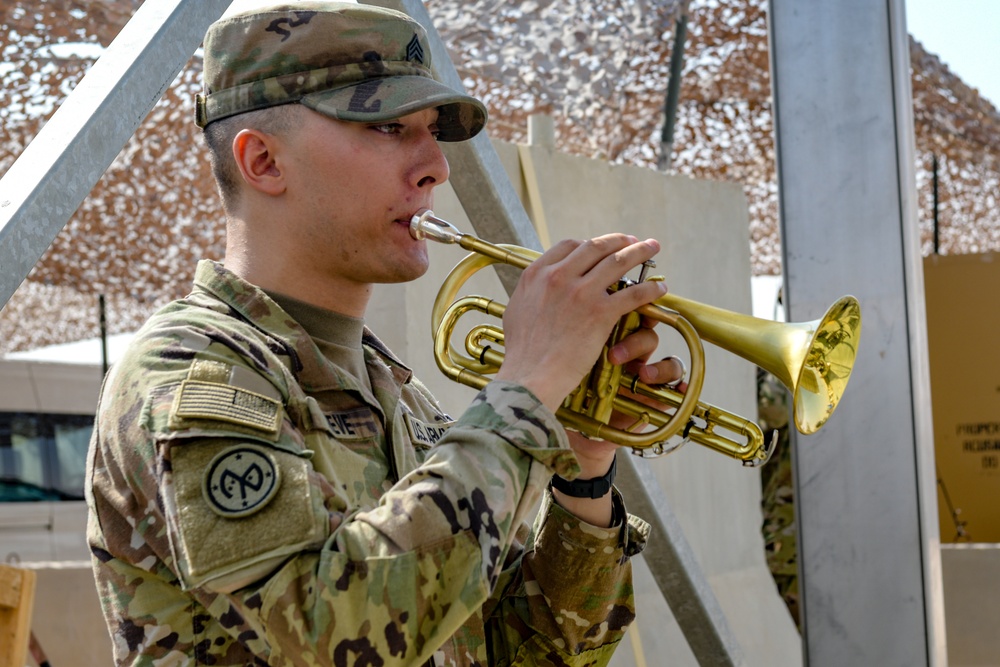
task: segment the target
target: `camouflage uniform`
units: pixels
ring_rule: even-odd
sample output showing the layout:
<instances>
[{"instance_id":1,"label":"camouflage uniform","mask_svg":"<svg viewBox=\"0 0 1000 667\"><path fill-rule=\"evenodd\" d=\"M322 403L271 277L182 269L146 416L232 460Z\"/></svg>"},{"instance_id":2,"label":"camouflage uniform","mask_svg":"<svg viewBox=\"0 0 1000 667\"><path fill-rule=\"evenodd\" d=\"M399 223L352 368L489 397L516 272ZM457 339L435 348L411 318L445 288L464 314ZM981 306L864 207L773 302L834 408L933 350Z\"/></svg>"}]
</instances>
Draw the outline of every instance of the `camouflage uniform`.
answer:
<instances>
[{"instance_id":1,"label":"camouflage uniform","mask_svg":"<svg viewBox=\"0 0 1000 667\"><path fill-rule=\"evenodd\" d=\"M213 262L200 262L192 294L154 314L106 379L88 465L89 538L98 587L119 665L605 665L634 614L629 558L643 547L648 526L632 516L611 530L588 526L558 507L544 488L553 471L570 478L580 470L553 415L522 386L493 381L453 425L410 371L366 331L365 358L376 403L365 402L358 381L327 361L307 333L265 294ZM530 536L524 523L541 497L541 508ZM615 490L616 517L627 516Z\"/></svg>"},{"instance_id":2,"label":"camouflage uniform","mask_svg":"<svg viewBox=\"0 0 1000 667\"><path fill-rule=\"evenodd\" d=\"M797 626L801 629L797 561L797 544L790 436L790 393L774 375L759 368L757 372L758 396L758 420L765 433L776 432L778 441L776 454L767 466L761 467L762 503L763 524L762 529L767 563L779 592Z\"/></svg>"}]
</instances>

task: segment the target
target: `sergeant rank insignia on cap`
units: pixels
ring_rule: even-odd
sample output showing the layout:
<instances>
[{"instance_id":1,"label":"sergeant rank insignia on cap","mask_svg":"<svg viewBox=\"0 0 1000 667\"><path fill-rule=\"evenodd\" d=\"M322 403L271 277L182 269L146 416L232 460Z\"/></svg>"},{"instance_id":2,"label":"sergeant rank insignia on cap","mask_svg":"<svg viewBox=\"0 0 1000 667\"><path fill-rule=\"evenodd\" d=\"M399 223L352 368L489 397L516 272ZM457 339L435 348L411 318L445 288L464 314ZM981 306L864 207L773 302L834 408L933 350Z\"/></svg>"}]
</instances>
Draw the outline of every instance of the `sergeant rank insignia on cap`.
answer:
<instances>
[{"instance_id":1,"label":"sergeant rank insignia on cap","mask_svg":"<svg viewBox=\"0 0 1000 667\"><path fill-rule=\"evenodd\" d=\"M407 45L406 50L406 56L408 61L415 61L424 64L424 51L417 34L414 35Z\"/></svg>"}]
</instances>

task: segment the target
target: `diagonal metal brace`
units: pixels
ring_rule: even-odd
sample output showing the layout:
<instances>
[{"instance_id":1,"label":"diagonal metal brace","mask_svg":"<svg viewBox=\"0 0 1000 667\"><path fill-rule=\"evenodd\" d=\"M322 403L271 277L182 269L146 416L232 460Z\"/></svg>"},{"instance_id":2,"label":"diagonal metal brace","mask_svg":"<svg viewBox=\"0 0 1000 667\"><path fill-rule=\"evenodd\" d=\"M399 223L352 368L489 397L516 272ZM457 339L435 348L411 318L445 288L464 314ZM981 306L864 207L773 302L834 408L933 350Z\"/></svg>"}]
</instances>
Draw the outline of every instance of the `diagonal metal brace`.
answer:
<instances>
[{"instance_id":1,"label":"diagonal metal brace","mask_svg":"<svg viewBox=\"0 0 1000 667\"><path fill-rule=\"evenodd\" d=\"M222 15L232 0L158 0L143 4L0 181L0 307L4 306L162 95L198 47L209 25Z\"/></svg>"},{"instance_id":2,"label":"diagonal metal brace","mask_svg":"<svg viewBox=\"0 0 1000 667\"><path fill-rule=\"evenodd\" d=\"M652 526L643 556L678 624L699 664L704 667L741 667L747 664L741 649L707 580L657 479L646 461L627 455L622 451L618 457L617 484L627 496L630 511L643 518Z\"/></svg>"}]
</instances>

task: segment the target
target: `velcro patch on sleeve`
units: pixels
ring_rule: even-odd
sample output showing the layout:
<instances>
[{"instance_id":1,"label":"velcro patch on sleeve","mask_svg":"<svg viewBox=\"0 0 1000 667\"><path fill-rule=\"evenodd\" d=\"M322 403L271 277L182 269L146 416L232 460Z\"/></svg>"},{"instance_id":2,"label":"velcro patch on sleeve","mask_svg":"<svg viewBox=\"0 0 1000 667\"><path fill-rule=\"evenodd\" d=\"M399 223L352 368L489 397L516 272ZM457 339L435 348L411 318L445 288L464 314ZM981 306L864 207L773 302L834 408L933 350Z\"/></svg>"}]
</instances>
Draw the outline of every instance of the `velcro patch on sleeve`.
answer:
<instances>
[{"instance_id":1,"label":"velcro patch on sleeve","mask_svg":"<svg viewBox=\"0 0 1000 667\"><path fill-rule=\"evenodd\" d=\"M310 480L311 467L307 459L279 449L231 438L220 438L216 440L204 439L171 446L171 490L165 495L172 546L185 589L202 585L216 586L216 582L246 581L247 576L266 574L282 557L322 543L329 531L329 514Z\"/></svg>"},{"instance_id":2,"label":"velcro patch on sleeve","mask_svg":"<svg viewBox=\"0 0 1000 667\"><path fill-rule=\"evenodd\" d=\"M180 420L203 419L223 421L263 432L276 438L280 431L282 416L281 402L264 395L226 384L188 379L182 382L173 404L170 418L171 426L180 427Z\"/></svg>"}]
</instances>

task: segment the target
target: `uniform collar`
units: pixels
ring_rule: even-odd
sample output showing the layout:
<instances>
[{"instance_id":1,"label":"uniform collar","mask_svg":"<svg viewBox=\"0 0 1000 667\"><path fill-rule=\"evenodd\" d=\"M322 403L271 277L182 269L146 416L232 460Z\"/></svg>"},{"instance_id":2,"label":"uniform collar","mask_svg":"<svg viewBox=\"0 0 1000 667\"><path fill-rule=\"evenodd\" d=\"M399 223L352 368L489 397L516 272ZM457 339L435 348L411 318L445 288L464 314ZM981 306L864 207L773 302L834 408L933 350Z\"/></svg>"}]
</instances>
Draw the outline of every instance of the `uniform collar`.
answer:
<instances>
[{"instance_id":1,"label":"uniform collar","mask_svg":"<svg viewBox=\"0 0 1000 667\"><path fill-rule=\"evenodd\" d=\"M241 278L218 262L210 260L201 260L197 265L194 279L195 293L201 291L224 303L241 317L269 335L282 341L292 361L291 369L304 390L317 391L353 388L355 383L347 374L327 362L318 348L304 329L262 290ZM409 382L413 372L395 356L366 326L362 335L366 364L380 363L388 368L395 381L401 385Z\"/></svg>"}]
</instances>

